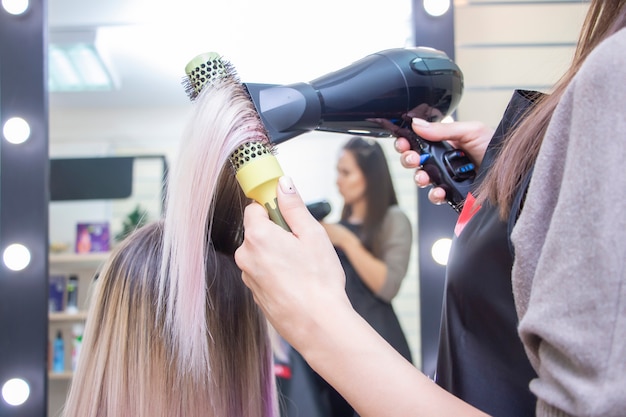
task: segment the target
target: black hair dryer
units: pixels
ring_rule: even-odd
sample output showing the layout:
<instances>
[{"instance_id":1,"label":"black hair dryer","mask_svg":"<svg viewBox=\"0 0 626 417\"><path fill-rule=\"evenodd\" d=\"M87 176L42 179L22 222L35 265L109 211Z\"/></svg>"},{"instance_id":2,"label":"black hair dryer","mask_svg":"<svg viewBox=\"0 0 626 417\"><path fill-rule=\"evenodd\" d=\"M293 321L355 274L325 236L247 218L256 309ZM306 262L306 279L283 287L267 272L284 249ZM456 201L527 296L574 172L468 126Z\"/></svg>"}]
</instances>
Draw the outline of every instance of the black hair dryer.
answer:
<instances>
[{"instance_id":1,"label":"black hair dryer","mask_svg":"<svg viewBox=\"0 0 626 417\"><path fill-rule=\"evenodd\" d=\"M463 88L463 75L457 65L443 52L427 47L413 47L384 50L367 56L342 69L320 77L308 83L298 83L283 85L244 83L269 134L271 142L277 144L312 130L375 137L406 137L411 143L411 147L424 156L423 169L428 172L434 184L446 189L448 203L458 212L475 176L474 167L465 154L445 143L429 142L415 135L411 128L411 118L417 117L433 122L439 121L453 112L460 100Z\"/></svg>"}]
</instances>

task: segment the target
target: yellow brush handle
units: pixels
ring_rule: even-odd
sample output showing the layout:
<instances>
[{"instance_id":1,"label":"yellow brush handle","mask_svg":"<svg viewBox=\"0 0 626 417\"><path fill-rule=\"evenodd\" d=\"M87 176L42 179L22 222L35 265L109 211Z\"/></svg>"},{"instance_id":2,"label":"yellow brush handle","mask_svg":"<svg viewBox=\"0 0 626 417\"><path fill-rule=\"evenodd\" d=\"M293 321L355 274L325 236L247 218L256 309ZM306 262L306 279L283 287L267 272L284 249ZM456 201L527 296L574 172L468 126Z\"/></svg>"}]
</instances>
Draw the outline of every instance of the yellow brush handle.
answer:
<instances>
[{"instance_id":1,"label":"yellow brush handle","mask_svg":"<svg viewBox=\"0 0 626 417\"><path fill-rule=\"evenodd\" d=\"M290 230L278 208L276 196L276 188L278 183L278 179L284 174L276 158L271 153L267 153L251 160L242 165L237 171L236 177L246 196L253 199L257 202L265 207L271 219L286 230Z\"/></svg>"}]
</instances>

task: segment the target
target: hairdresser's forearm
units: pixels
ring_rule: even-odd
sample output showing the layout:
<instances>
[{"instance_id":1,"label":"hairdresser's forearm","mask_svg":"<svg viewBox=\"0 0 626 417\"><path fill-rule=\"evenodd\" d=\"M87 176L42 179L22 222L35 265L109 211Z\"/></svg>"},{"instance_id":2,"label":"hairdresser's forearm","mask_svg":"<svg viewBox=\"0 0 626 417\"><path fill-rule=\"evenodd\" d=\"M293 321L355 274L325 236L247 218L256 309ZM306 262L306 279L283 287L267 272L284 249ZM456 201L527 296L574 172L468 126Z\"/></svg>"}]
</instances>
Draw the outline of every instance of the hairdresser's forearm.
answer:
<instances>
[{"instance_id":1,"label":"hairdresser's forearm","mask_svg":"<svg viewBox=\"0 0 626 417\"><path fill-rule=\"evenodd\" d=\"M403 416L407 417L428 416L484 416L484 414L449 394L429 379L403 358L380 337L363 319L348 306L333 309L329 309L308 326L306 334L298 343L298 349L313 368L341 393L353 406L362 417L392 417Z\"/></svg>"}]
</instances>

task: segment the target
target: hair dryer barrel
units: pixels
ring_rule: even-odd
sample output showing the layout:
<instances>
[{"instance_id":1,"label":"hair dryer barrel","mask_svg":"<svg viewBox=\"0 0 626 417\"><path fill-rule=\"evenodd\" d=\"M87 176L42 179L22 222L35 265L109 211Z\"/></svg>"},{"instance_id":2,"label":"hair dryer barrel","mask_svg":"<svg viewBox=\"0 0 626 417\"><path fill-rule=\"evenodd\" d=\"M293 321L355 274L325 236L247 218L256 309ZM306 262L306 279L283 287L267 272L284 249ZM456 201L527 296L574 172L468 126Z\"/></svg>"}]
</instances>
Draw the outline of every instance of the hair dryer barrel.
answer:
<instances>
[{"instance_id":1,"label":"hair dryer barrel","mask_svg":"<svg viewBox=\"0 0 626 417\"><path fill-rule=\"evenodd\" d=\"M252 99L273 143L279 143L312 130L380 137L392 136L388 122L398 127L410 126L410 117L419 117L432 121L438 121L453 112L461 98L463 87L463 78L460 69L443 52L423 47L384 50L367 56L344 68L320 77L308 83L299 83L283 85L244 83Z\"/></svg>"}]
</instances>

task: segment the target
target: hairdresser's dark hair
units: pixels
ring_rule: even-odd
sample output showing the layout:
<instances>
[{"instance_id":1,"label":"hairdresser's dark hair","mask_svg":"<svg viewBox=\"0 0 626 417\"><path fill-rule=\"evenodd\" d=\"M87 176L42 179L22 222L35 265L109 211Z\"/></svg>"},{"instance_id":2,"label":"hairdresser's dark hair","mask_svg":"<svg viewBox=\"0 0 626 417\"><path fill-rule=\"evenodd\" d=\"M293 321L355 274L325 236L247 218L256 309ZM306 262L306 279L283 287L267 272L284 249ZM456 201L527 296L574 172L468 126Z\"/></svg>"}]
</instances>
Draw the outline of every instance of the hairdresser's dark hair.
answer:
<instances>
[{"instance_id":1,"label":"hairdresser's dark hair","mask_svg":"<svg viewBox=\"0 0 626 417\"><path fill-rule=\"evenodd\" d=\"M498 205L500 217L504 220L508 218L516 193L522 181L533 167L553 112L559 102L571 80L576 75L582 64L592 50L602 41L626 26L626 0L605 1L601 0L592 0L582 28L573 61L569 69L557 83L550 94L542 97L504 141L498 157L477 191L477 203L483 203L488 200L493 204Z\"/></svg>"},{"instance_id":2,"label":"hairdresser's dark hair","mask_svg":"<svg viewBox=\"0 0 626 417\"><path fill-rule=\"evenodd\" d=\"M376 238L389 207L398 203L387 161L384 151L377 140L355 136L349 139L342 149L351 153L354 157L359 168L362 172L366 181L365 198L367 206L366 216L363 222L361 239L365 247L375 254L379 253L378 243ZM341 216L341 220L347 220L352 213L352 206L344 205Z\"/></svg>"}]
</instances>

